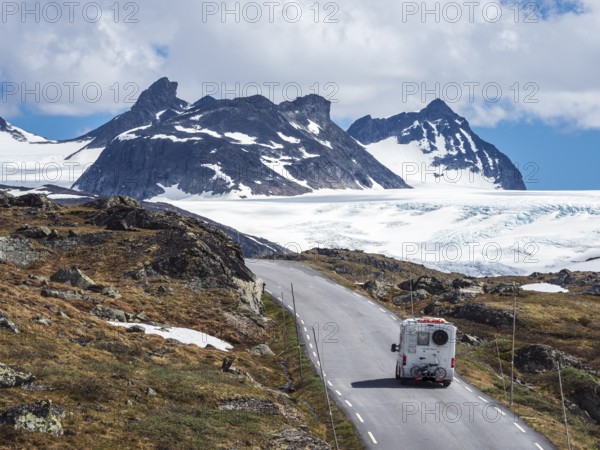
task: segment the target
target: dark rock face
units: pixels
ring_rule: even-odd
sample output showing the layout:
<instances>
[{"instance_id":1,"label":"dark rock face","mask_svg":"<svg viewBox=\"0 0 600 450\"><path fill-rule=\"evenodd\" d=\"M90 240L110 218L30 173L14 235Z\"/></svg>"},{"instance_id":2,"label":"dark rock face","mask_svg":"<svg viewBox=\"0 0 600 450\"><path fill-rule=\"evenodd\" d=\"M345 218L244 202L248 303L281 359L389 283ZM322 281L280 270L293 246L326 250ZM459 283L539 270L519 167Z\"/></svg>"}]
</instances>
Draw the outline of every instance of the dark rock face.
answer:
<instances>
[{"instance_id":1,"label":"dark rock face","mask_svg":"<svg viewBox=\"0 0 600 450\"><path fill-rule=\"evenodd\" d=\"M130 110L116 117L107 123L94 130L74 140L81 141L94 139L86 148L100 148L105 146L117 136L126 131L143 126L150 125L174 113L177 114L181 112L188 106L187 102L177 98L177 88L178 84L170 81L166 78L161 78L140 94L138 100Z\"/></svg>"},{"instance_id":2,"label":"dark rock face","mask_svg":"<svg viewBox=\"0 0 600 450\"><path fill-rule=\"evenodd\" d=\"M598 423L600 423L600 384L596 384L595 388L590 387L590 388L573 393L572 397L582 409L586 411L592 419Z\"/></svg>"},{"instance_id":3,"label":"dark rock face","mask_svg":"<svg viewBox=\"0 0 600 450\"><path fill-rule=\"evenodd\" d=\"M532 344L518 350L515 355L515 366L523 372L538 373L549 371L554 371L558 370L558 361L561 365L561 368L572 367L580 369L585 369L583 363L573 356L547 345L541 344Z\"/></svg>"},{"instance_id":4,"label":"dark rock face","mask_svg":"<svg viewBox=\"0 0 600 450\"><path fill-rule=\"evenodd\" d=\"M456 307L454 310L447 313L450 317L454 317L468 320L479 323L488 324L494 326L505 326L512 325L513 321L513 314L510 312L488 307L484 304L479 302L472 302Z\"/></svg>"},{"instance_id":5,"label":"dark rock face","mask_svg":"<svg viewBox=\"0 0 600 450\"><path fill-rule=\"evenodd\" d=\"M339 189L351 188L358 189L373 187L376 183L385 188L408 188L403 180L381 164L329 118L330 102L316 95L311 95L277 105L260 95L232 100L209 100L201 101L167 119L156 121L149 127L133 130L110 141L98 160L74 185L79 189L105 196L126 195L139 199L154 197L165 192L160 186L169 187L177 186L179 190L189 194L211 193L216 195L236 191L242 195L297 195L324 188Z\"/></svg>"},{"instance_id":6,"label":"dark rock face","mask_svg":"<svg viewBox=\"0 0 600 450\"><path fill-rule=\"evenodd\" d=\"M363 117L350 126L347 133L366 146L395 136L399 144L418 143L423 153L434 155L432 166L456 170L468 170L494 180L494 184L503 189L513 189L522 190L526 189L522 175L509 158L491 144L484 141L473 132L466 120L455 113L442 100L436 99L420 112L402 113L386 119L374 119L370 116ZM440 137L444 139L446 145L440 146Z\"/></svg>"},{"instance_id":7,"label":"dark rock face","mask_svg":"<svg viewBox=\"0 0 600 450\"><path fill-rule=\"evenodd\" d=\"M415 280L408 280L399 284L400 288L406 291L411 291L411 281L412 283L412 291L421 289L433 295L439 295L449 291L451 288L449 283L445 282L434 277L424 277L426 276L418 278L415 282Z\"/></svg>"},{"instance_id":8,"label":"dark rock face","mask_svg":"<svg viewBox=\"0 0 600 450\"><path fill-rule=\"evenodd\" d=\"M29 432L47 433L56 436L62 436L64 432L61 421L66 415L64 410L50 401L41 401L36 403L20 405L9 409L0 414L0 424L8 425L13 427L18 430Z\"/></svg>"},{"instance_id":9,"label":"dark rock face","mask_svg":"<svg viewBox=\"0 0 600 450\"><path fill-rule=\"evenodd\" d=\"M170 212L149 211L135 206L119 205L100 211L88 220L95 225L119 230L132 229L162 230L147 246L156 245L157 249L153 254L153 261L141 270L137 270L127 276L139 279L149 276L160 275L178 278L194 279L193 286L195 290L210 289L237 289L240 293L242 303L258 314L262 314L264 309L262 302L262 285L246 266L239 246L233 242L222 232L202 221Z\"/></svg>"},{"instance_id":10,"label":"dark rock face","mask_svg":"<svg viewBox=\"0 0 600 450\"><path fill-rule=\"evenodd\" d=\"M567 287L576 283L577 283L577 277L571 271L567 269L563 269L555 276L557 277L550 279L549 283L558 285L562 287Z\"/></svg>"}]
</instances>

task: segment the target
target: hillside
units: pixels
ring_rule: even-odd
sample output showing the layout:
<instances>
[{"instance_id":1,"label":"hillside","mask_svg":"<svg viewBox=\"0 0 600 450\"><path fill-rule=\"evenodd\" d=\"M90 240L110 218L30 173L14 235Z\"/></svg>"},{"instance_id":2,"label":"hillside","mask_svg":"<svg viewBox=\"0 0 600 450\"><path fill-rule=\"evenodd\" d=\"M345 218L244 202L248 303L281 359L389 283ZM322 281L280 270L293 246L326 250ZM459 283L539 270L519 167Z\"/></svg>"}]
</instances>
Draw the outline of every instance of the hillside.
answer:
<instances>
[{"instance_id":1,"label":"hillside","mask_svg":"<svg viewBox=\"0 0 600 450\"><path fill-rule=\"evenodd\" d=\"M375 300L405 317L412 316L411 291L416 316L428 315L444 317L458 326L460 343L457 347L457 370L467 380L500 402L507 404L510 370L513 299L517 300L517 314L514 410L531 426L549 438L559 448L566 448L557 373L557 360L561 363L573 449L591 449L600 444L600 356L598 349L600 338L600 274L596 272L571 272L567 270L550 274L535 273L527 277L469 278L457 273L446 273L379 255L347 250L315 249L294 257L328 275L331 279ZM568 292L554 293L528 291L521 288L545 290L547 283Z\"/></svg>"},{"instance_id":2,"label":"hillside","mask_svg":"<svg viewBox=\"0 0 600 450\"><path fill-rule=\"evenodd\" d=\"M262 295L262 285L244 264L240 247L219 230L196 219L173 213L147 211L129 198L98 199L87 204L63 207L36 193L18 197L0 193L0 422L1 448L140 448L183 449L246 448L299 449L309 445L316 449L328 449L330 436L324 425L326 410L316 375L306 374L302 381L281 345L280 309ZM347 448L360 448L360 443L339 411L335 415Z\"/></svg>"}]
</instances>

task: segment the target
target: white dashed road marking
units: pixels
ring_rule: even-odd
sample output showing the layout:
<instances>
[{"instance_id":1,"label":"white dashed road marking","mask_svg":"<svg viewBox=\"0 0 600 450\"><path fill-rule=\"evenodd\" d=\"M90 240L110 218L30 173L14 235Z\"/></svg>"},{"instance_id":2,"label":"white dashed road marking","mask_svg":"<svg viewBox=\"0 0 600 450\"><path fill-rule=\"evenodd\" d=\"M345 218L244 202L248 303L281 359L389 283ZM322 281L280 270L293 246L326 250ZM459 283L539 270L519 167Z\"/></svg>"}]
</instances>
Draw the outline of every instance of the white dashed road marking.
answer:
<instances>
[{"instance_id":1,"label":"white dashed road marking","mask_svg":"<svg viewBox=\"0 0 600 450\"><path fill-rule=\"evenodd\" d=\"M371 432L368 432L368 434L374 444L375 444L379 443L377 441Z\"/></svg>"},{"instance_id":2,"label":"white dashed road marking","mask_svg":"<svg viewBox=\"0 0 600 450\"><path fill-rule=\"evenodd\" d=\"M472 389L468 388L470 387L465 386L465 389L469 391L469 392L473 392Z\"/></svg>"},{"instance_id":3,"label":"white dashed road marking","mask_svg":"<svg viewBox=\"0 0 600 450\"><path fill-rule=\"evenodd\" d=\"M544 450L543 447L542 447L537 443L535 443L535 446L540 450Z\"/></svg>"},{"instance_id":4,"label":"white dashed road marking","mask_svg":"<svg viewBox=\"0 0 600 450\"><path fill-rule=\"evenodd\" d=\"M522 428L519 424L515 423L514 424L518 429L524 433L526 432L526 430Z\"/></svg>"},{"instance_id":5,"label":"white dashed road marking","mask_svg":"<svg viewBox=\"0 0 600 450\"><path fill-rule=\"evenodd\" d=\"M352 404L347 400L345 400L345 403L348 404L349 407L352 407Z\"/></svg>"},{"instance_id":6,"label":"white dashed road marking","mask_svg":"<svg viewBox=\"0 0 600 450\"><path fill-rule=\"evenodd\" d=\"M364 421L358 412L357 414L356 412L356 415L362 424L363 422L364 424Z\"/></svg>"},{"instance_id":7,"label":"white dashed road marking","mask_svg":"<svg viewBox=\"0 0 600 450\"><path fill-rule=\"evenodd\" d=\"M336 390L335 392L340 396L342 396L342 393L340 391Z\"/></svg>"},{"instance_id":8,"label":"white dashed road marking","mask_svg":"<svg viewBox=\"0 0 600 450\"><path fill-rule=\"evenodd\" d=\"M333 387L333 384L329 381L326 382L330 385L329 386Z\"/></svg>"},{"instance_id":9,"label":"white dashed road marking","mask_svg":"<svg viewBox=\"0 0 600 450\"><path fill-rule=\"evenodd\" d=\"M500 408L496 407L494 408L504 416L507 414L503 412Z\"/></svg>"},{"instance_id":10,"label":"white dashed road marking","mask_svg":"<svg viewBox=\"0 0 600 450\"><path fill-rule=\"evenodd\" d=\"M488 401L482 397L480 396L478 396L479 399L486 403L488 403Z\"/></svg>"}]
</instances>

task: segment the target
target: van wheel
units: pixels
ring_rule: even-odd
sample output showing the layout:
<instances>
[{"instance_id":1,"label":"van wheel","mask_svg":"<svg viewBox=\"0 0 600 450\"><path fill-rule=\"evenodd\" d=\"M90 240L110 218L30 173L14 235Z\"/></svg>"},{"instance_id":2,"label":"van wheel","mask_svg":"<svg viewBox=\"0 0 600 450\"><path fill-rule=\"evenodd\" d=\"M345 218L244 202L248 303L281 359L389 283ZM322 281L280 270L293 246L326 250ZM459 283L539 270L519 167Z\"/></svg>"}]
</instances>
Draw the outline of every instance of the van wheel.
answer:
<instances>
[{"instance_id":1,"label":"van wheel","mask_svg":"<svg viewBox=\"0 0 600 450\"><path fill-rule=\"evenodd\" d=\"M443 381L442 384L444 388L446 388L450 386L451 385L451 381Z\"/></svg>"},{"instance_id":2,"label":"van wheel","mask_svg":"<svg viewBox=\"0 0 600 450\"><path fill-rule=\"evenodd\" d=\"M396 366L395 376L396 380L401 380L399 369L398 362Z\"/></svg>"}]
</instances>

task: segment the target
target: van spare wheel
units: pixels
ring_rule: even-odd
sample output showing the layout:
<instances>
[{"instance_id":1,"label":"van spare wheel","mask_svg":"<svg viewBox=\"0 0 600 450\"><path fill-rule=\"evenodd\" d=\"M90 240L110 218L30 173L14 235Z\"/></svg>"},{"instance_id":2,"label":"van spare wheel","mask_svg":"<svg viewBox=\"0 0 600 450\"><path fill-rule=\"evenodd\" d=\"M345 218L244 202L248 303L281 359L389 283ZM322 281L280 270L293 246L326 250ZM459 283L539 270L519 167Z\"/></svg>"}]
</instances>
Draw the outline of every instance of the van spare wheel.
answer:
<instances>
[{"instance_id":1,"label":"van spare wheel","mask_svg":"<svg viewBox=\"0 0 600 450\"><path fill-rule=\"evenodd\" d=\"M438 330L433 333L432 338L433 341L436 345L440 346L445 345L448 341L449 337L446 331L442 330Z\"/></svg>"}]
</instances>

